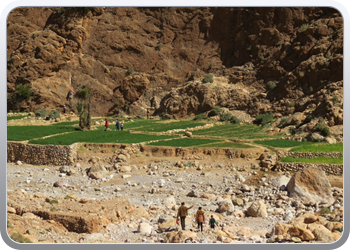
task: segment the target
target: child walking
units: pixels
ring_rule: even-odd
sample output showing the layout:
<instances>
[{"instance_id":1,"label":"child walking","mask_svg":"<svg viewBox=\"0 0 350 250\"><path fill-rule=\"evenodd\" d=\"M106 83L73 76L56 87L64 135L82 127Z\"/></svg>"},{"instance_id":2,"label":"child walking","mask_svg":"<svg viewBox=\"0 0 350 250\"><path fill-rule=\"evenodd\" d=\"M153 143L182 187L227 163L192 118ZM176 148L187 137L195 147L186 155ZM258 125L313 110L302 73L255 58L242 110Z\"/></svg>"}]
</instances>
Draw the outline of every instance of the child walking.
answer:
<instances>
[{"instance_id":1,"label":"child walking","mask_svg":"<svg viewBox=\"0 0 350 250\"><path fill-rule=\"evenodd\" d=\"M211 217L209 221L210 228L214 229L215 227L216 224L217 226L217 222L214 218L212 214Z\"/></svg>"}]
</instances>

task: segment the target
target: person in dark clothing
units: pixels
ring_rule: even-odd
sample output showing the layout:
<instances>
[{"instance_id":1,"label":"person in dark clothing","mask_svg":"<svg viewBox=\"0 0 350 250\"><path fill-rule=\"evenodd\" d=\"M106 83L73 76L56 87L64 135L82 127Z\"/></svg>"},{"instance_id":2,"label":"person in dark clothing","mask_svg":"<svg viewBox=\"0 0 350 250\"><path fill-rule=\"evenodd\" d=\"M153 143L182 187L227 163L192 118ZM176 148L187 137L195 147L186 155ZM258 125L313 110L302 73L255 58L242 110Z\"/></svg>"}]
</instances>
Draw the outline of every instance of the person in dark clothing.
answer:
<instances>
[{"instance_id":1,"label":"person in dark clothing","mask_svg":"<svg viewBox=\"0 0 350 250\"><path fill-rule=\"evenodd\" d=\"M209 221L210 228L214 229L215 227L216 224L217 226L217 222L214 218L212 214L211 217Z\"/></svg>"},{"instance_id":2,"label":"person in dark clothing","mask_svg":"<svg viewBox=\"0 0 350 250\"><path fill-rule=\"evenodd\" d=\"M119 131L119 119L117 119L116 124L116 130Z\"/></svg>"},{"instance_id":3,"label":"person in dark clothing","mask_svg":"<svg viewBox=\"0 0 350 250\"><path fill-rule=\"evenodd\" d=\"M180 207L179 207L177 215L177 219L180 218L181 220L181 224L182 230L185 230L185 219L188 214L188 210L192 208L195 205L189 206L191 207L186 207L184 202L182 202Z\"/></svg>"}]
</instances>

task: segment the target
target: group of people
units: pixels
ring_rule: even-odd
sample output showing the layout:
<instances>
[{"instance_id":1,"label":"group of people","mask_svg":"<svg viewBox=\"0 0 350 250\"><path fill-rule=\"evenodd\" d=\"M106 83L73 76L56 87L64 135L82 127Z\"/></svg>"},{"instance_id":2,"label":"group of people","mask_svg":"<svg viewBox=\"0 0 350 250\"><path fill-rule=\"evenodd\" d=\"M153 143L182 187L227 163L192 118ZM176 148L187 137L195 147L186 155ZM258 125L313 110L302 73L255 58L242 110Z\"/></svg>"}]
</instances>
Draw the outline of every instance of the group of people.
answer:
<instances>
[{"instance_id":1,"label":"group of people","mask_svg":"<svg viewBox=\"0 0 350 250\"><path fill-rule=\"evenodd\" d=\"M120 122L118 118L116 121L116 130L119 131L119 130L123 131L124 125L124 121L122 121ZM109 127L109 123L106 117L105 122L105 127L104 131L107 131Z\"/></svg>"},{"instance_id":2,"label":"group of people","mask_svg":"<svg viewBox=\"0 0 350 250\"><path fill-rule=\"evenodd\" d=\"M181 205L178 210L177 216L177 220L178 222L181 221L181 224L182 230L185 230L185 221L187 215L188 217L188 210L192 208L194 206L186 207L184 202L182 202ZM195 215L195 219L197 223L198 227L198 231L200 229L202 233L203 231L203 224L205 221L205 214L201 207L199 207ZM214 229L217 224L217 222L213 216L212 214L209 220L209 222L210 228Z\"/></svg>"}]
</instances>

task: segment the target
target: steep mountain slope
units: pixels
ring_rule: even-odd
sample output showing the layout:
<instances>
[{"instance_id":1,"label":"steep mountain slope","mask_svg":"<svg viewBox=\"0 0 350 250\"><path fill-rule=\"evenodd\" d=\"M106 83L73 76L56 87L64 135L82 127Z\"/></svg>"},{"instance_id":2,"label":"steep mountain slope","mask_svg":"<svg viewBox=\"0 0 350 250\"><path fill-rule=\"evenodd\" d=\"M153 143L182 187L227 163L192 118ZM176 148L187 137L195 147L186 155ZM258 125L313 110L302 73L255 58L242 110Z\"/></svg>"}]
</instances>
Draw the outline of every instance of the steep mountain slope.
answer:
<instances>
[{"instance_id":1,"label":"steep mountain slope","mask_svg":"<svg viewBox=\"0 0 350 250\"><path fill-rule=\"evenodd\" d=\"M166 8L88 7L72 8L34 7L14 9L8 17L7 39L8 63L8 110L37 110L41 108L58 109L65 104L75 111L75 104L67 101L66 96L70 89L74 89L76 93L85 88L92 94L92 115L113 115L126 110L135 114L145 115L147 107L155 114L165 113L176 118L208 111L217 105L232 110L242 110L253 116L270 111L278 118L299 112L303 115L297 122L308 124L313 118L324 117L328 126L343 125L343 20L340 13L333 8L297 7L290 8L280 7L241 8L171 7ZM214 83L202 83L208 73L214 76Z\"/></svg>"}]
</instances>

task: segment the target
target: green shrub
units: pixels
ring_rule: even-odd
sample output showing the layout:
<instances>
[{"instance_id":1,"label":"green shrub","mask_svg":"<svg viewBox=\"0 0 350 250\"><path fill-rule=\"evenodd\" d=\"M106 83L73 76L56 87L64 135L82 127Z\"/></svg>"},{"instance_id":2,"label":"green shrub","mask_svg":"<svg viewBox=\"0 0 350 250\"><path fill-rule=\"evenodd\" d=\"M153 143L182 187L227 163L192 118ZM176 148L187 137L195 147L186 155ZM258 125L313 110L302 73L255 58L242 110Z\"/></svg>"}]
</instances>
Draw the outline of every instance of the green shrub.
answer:
<instances>
[{"instance_id":1,"label":"green shrub","mask_svg":"<svg viewBox=\"0 0 350 250\"><path fill-rule=\"evenodd\" d=\"M230 123L235 124L239 124L240 122L240 121L236 116L232 116L230 119Z\"/></svg>"},{"instance_id":2,"label":"green shrub","mask_svg":"<svg viewBox=\"0 0 350 250\"><path fill-rule=\"evenodd\" d=\"M83 113L82 112L84 111L84 102L82 101L78 101L76 105L77 110L79 115Z\"/></svg>"},{"instance_id":3,"label":"green shrub","mask_svg":"<svg viewBox=\"0 0 350 250\"><path fill-rule=\"evenodd\" d=\"M41 109L35 112L35 116L38 117L45 118L47 116L47 112L46 109Z\"/></svg>"},{"instance_id":4,"label":"green shrub","mask_svg":"<svg viewBox=\"0 0 350 250\"><path fill-rule=\"evenodd\" d=\"M204 113L199 114L195 115L194 120L202 120L206 118L206 117Z\"/></svg>"},{"instance_id":5,"label":"green shrub","mask_svg":"<svg viewBox=\"0 0 350 250\"><path fill-rule=\"evenodd\" d=\"M89 92L89 90L84 88L85 89L81 89L78 91L77 92L76 96L82 99L86 100L88 98L90 90Z\"/></svg>"},{"instance_id":6,"label":"green shrub","mask_svg":"<svg viewBox=\"0 0 350 250\"><path fill-rule=\"evenodd\" d=\"M266 87L267 90L271 90L275 88L276 87L276 83L272 81L269 81L266 86Z\"/></svg>"},{"instance_id":7,"label":"green shrub","mask_svg":"<svg viewBox=\"0 0 350 250\"><path fill-rule=\"evenodd\" d=\"M213 81L213 75L212 74L208 74L204 77L203 82L204 83L213 83L214 79Z\"/></svg>"},{"instance_id":8,"label":"green shrub","mask_svg":"<svg viewBox=\"0 0 350 250\"><path fill-rule=\"evenodd\" d=\"M215 106L213 110L214 115L219 115L221 112L221 107L219 106Z\"/></svg>"},{"instance_id":9,"label":"green shrub","mask_svg":"<svg viewBox=\"0 0 350 250\"><path fill-rule=\"evenodd\" d=\"M265 125L273 121L273 117L271 113L267 113L263 114L259 114L255 119L253 122L255 124L264 126Z\"/></svg>"},{"instance_id":10,"label":"green shrub","mask_svg":"<svg viewBox=\"0 0 350 250\"><path fill-rule=\"evenodd\" d=\"M31 89L29 85L17 85L16 88L16 90L19 96L24 99L29 100L32 94Z\"/></svg>"},{"instance_id":11,"label":"green shrub","mask_svg":"<svg viewBox=\"0 0 350 250\"><path fill-rule=\"evenodd\" d=\"M60 113L56 110L51 110L49 116L52 120L53 119L60 118Z\"/></svg>"},{"instance_id":12,"label":"green shrub","mask_svg":"<svg viewBox=\"0 0 350 250\"><path fill-rule=\"evenodd\" d=\"M127 70L128 74L132 74L134 71L134 69L132 68L128 68L128 72Z\"/></svg>"},{"instance_id":13,"label":"green shrub","mask_svg":"<svg viewBox=\"0 0 350 250\"><path fill-rule=\"evenodd\" d=\"M231 113L225 113L221 115L220 116L220 121L230 121L233 116Z\"/></svg>"},{"instance_id":14,"label":"green shrub","mask_svg":"<svg viewBox=\"0 0 350 250\"><path fill-rule=\"evenodd\" d=\"M321 118L318 123L316 127L316 129L322 136L326 136L325 137L330 135L331 134L330 129L329 127L325 125L324 120Z\"/></svg>"}]
</instances>

